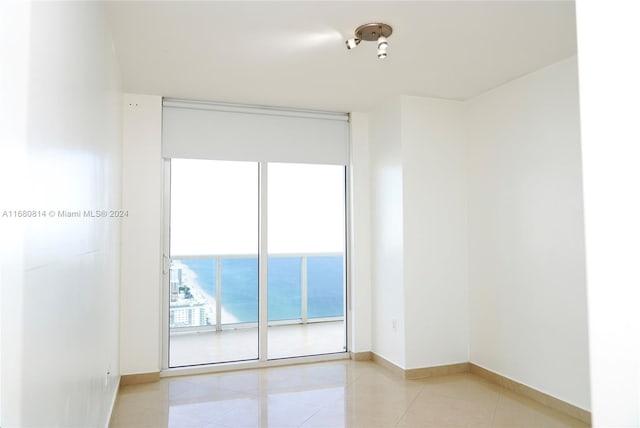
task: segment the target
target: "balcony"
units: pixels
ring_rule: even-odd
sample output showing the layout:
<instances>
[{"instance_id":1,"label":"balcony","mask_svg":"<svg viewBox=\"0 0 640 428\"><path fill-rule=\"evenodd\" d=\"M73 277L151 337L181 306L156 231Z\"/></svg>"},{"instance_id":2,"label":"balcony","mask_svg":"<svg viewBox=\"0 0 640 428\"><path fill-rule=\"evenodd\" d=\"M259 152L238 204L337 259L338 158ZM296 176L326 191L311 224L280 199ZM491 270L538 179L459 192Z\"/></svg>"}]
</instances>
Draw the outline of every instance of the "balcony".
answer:
<instances>
[{"instance_id":1,"label":"balcony","mask_svg":"<svg viewBox=\"0 0 640 428\"><path fill-rule=\"evenodd\" d=\"M257 358L258 322L258 258L254 255L200 255L196 256L179 256L171 258L169 319L170 333L170 367L252 359ZM308 253L302 254L270 255L268 261L268 293L269 359L345 351L344 302L344 255L340 253Z\"/></svg>"}]
</instances>

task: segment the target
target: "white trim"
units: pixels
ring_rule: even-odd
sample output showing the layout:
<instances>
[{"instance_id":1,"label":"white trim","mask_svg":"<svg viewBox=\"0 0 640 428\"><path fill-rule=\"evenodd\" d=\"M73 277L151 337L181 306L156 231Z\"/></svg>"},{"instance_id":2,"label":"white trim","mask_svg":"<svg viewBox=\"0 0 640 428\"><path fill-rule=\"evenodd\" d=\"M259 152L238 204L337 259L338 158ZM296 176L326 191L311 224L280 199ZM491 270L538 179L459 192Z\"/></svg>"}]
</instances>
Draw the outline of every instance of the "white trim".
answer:
<instances>
[{"instance_id":1,"label":"white trim","mask_svg":"<svg viewBox=\"0 0 640 428\"><path fill-rule=\"evenodd\" d=\"M268 167L266 162L259 162L259 241L258 272L259 278L258 283L259 321L258 325L259 335L259 360L263 362L268 360L268 218L268 207L267 203L268 199Z\"/></svg>"},{"instance_id":2,"label":"white trim","mask_svg":"<svg viewBox=\"0 0 640 428\"><path fill-rule=\"evenodd\" d=\"M187 367L181 367L162 370L160 373L160 378L169 377L225 372L241 370L262 368L283 366L339 360L349 360L351 355L347 352L341 352L339 353L298 357L275 359L264 361L246 361L226 363L218 363Z\"/></svg>"},{"instance_id":3,"label":"white trim","mask_svg":"<svg viewBox=\"0 0 640 428\"><path fill-rule=\"evenodd\" d=\"M227 112L278 116L320 119L328 120L349 121L348 113L300 109L289 109L276 107L212 102L177 99L163 99L163 107L167 107L189 109Z\"/></svg>"},{"instance_id":4,"label":"white trim","mask_svg":"<svg viewBox=\"0 0 640 428\"><path fill-rule=\"evenodd\" d=\"M202 255L175 255L170 258L175 259L210 259L219 258L223 259L244 258L257 258L259 254L206 254ZM343 256L343 253L337 252L310 252L306 253L270 253L269 258L284 258L307 257L320 257Z\"/></svg>"},{"instance_id":5,"label":"white trim","mask_svg":"<svg viewBox=\"0 0 640 428\"><path fill-rule=\"evenodd\" d=\"M345 321L345 341L341 344L346 354L351 349L350 326L352 319L347 311L350 293L349 264L350 243L349 204L349 166L343 167L344 175L344 208L345 248L343 253L330 252L306 253L268 254L268 162L260 162L256 164L259 169L259 198L257 202L259 206L258 219L259 223L258 282L259 289L258 302L259 306L258 333L258 363L280 361L280 359L269 360L268 351L268 327L275 325L283 325L303 323L315 323L331 321ZM298 323L288 320L268 322L268 257L296 257L321 256L339 256L343 256L343 316L307 319L306 308L302 308L302 318ZM162 315L162 345L161 368L164 372L191 368L193 367L169 367L170 338L172 334L191 333L192 329L171 332L169 328L169 268L165 267L164 258L173 259L202 259L215 258L219 261L223 258L239 258L256 257L256 255L187 255L170 257L170 194L171 160L165 158L163 168L164 176L163 209L164 213L163 236ZM219 291L221 269L218 267L216 285L217 303L222 301ZM256 361L251 361L228 363L211 363L206 365L252 364ZM281 360L289 361L299 358L314 358L318 356L287 357ZM303 276L306 280L306 266L303 266ZM215 326L222 326L219 320ZM217 310L217 317L222 312ZM248 326L253 323L242 323ZM214 325L211 331L217 330ZM323 354L330 356L335 354Z\"/></svg>"},{"instance_id":6,"label":"white trim","mask_svg":"<svg viewBox=\"0 0 640 428\"><path fill-rule=\"evenodd\" d=\"M349 164L344 169L344 229L345 235L343 265L343 311L345 322L345 352L350 352L353 348L353 341L351 336L352 326L354 320L352 306L352 295L351 290L352 286L351 275L351 205L351 162L349 158ZM349 153L351 153L350 140L349 141Z\"/></svg>"},{"instance_id":7,"label":"white trim","mask_svg":"<svg viewBox=\"0 0 640 428\"><path fill-rule=\"evenodd\" d=\"M160 299L161 307L161 350L162 354L160 359L161 369L169 368L170 331L169 330L169 311L170 254L170 217L171 197L170 193L171 189L171 160L163 160L163 165L162 169L163 175L162 179L163 185L163 199L162 204L163 208L162 249L162 284L160 284L162 295Z\"/></svg>"}]
</instances>

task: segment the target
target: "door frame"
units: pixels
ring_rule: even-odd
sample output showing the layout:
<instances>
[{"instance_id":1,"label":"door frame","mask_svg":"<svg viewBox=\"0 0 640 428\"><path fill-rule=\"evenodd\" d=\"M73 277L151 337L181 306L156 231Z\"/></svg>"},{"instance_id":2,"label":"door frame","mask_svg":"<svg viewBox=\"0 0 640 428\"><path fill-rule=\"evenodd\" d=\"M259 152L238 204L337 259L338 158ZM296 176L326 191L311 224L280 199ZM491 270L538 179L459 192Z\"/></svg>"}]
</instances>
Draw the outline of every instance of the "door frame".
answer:
<instances>
[{"instance_id":1,"label":"door frame","mask_svg":"<svg viewBox=\"0 0 640 428\"><path fill-rule=\"evenodd\" d=\"M345 237L344 241L343 304L346 351L308 356L298 356L268 360L268 280L267 275L268 253L268 240L267 231L268 219L267 194L268 180L268 162L258 162L259 207L258 212L259 219L258 288L258 341L258 359L254 360L212 363L181 367L169 367L170 338L169 317L169 291L171 196L171 158L162 158L162 179L163 185L162 198L163 220L161 266L161 288L162 296L160 300L161 328L159 334L161 335L160 376L164 377L190 374L209 373L250 368L268 367L345 359L349 359L352 340L350 332L351 326L350 257L350 208L350 166L344 166L344 229Z\"/></svg>"}]
</instances>

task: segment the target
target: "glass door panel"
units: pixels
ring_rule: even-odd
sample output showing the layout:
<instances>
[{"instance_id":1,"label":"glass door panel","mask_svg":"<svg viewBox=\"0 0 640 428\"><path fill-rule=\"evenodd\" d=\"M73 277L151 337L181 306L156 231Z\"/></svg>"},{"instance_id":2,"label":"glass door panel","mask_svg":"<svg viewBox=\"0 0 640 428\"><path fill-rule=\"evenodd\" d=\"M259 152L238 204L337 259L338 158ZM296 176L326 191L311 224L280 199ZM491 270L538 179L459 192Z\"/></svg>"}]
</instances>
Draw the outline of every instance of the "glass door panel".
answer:
<instances>
[{"instance_id":1,"label":"glass door panel","mask_svg":"<svg viewBox=\"0 0 640 428\"><path fill-rule=\"evenodd\" d=\"M345 318L345 170L344 166L268 163L267 183L268 265L268 359L342 352L346 351Z\"/></svg>"},{"instance_id":2,"label":"glass door panel","mask_svg":"<svg viewBox=\"0 0 640 428\"><path fill-rule=\"evenodd\" d=\"M169 367L176 367L223 362L258 359L258 351L258 163L242 162L178 159L171 159L169 311Z\"/></svg>"},{"instance_id":3,"label":"glass door panel","mask_svg":"<svg viewBox=\"0 0 640 428\"><path fill-rule=\"evenodd\" d=\"M268 260L268 282L269 286L268 299L268 315L269 321L276 323L282 322L286 323L293 320L301 320L301 257L270 257Z\"/></svg>"},{"instance_id":4,"label":"glass door panel","mask_svg":"<svg viewBox=\"0 0 640 428\"><path fill-rule=\"evenodd\" d=\"M340 255L333 255L310 257L307 264L308 286L308 315L309 319L317 319L342 317L344 313L344 257L341 253Z\"/></svg>"}]
</instances>

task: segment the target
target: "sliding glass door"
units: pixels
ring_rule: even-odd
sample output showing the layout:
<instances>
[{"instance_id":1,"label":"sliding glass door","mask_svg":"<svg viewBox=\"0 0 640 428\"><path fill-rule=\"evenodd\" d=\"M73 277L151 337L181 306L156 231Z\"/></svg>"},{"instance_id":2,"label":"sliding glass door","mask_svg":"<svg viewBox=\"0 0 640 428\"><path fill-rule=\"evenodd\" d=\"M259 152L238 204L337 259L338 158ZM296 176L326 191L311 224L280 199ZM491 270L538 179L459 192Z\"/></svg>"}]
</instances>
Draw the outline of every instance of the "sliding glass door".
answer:
<instances>
[{"instance_id":1,"label":"sliding glass door","mask_svg":"<svg viewBox=\"0 0 640 428\"><path fill-rule=\"evenodd\" d=\"M268 334L268 359L341 352L346 350L344 307L345 223L345 167L328 165L269 163L268 168L268 294L269 323Z\"/></svg>"},{"instance_id":2,"label":"sliding glass door","mask_svg":"<svg viewBox=\"0 0 640 428\"><path fill-rule=\"evenodd\" d=\"M258 164L253 162L171 159L170 214L169 335L169 367L258 359Z\"/></svg>"},{"instance_id":3,"label":"sliding glass door","mask_svg":"<svg viewBox=\"0 0 640 428\"><path fill-rule=\"evenodd\" d=\"M273 359L333 353L346 351L345 290L345 172L344 166L179 159L170 159L170 242L168 367L179 367L226 362ZM261 224L267 228L261 252L259 239ZM265 257L264 274L260 275L260 257ZM266 210L260 212L260 199L266 202ZM266 316L260 317L260 307L265 309Z\"/></svg>"}]
</instances>

